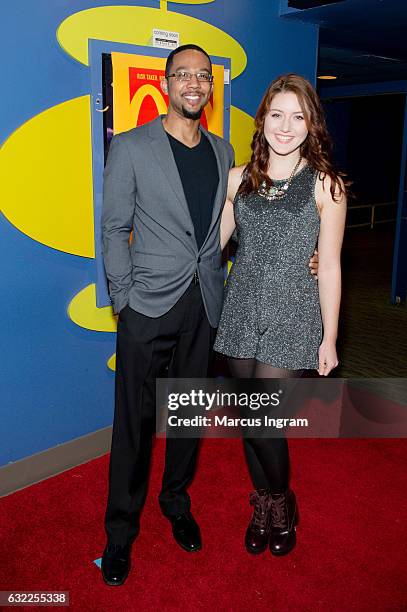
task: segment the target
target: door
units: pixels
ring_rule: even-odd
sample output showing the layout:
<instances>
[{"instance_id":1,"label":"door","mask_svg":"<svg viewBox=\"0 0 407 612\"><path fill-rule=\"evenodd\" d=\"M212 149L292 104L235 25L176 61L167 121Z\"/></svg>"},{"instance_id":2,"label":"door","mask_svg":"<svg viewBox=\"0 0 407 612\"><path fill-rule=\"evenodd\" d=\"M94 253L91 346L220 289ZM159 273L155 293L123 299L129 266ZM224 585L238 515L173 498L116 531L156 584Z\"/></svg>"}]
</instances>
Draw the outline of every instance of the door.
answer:
<instances>
[{"instance_id":1,"label":"door","mask_svg":"<svg viewBox=\"0 0 407 612\"><path fill-rule=\"evenodd\" d=\"M404 123L401 162L400 182L398 198L397 218L396 227L394 248L391 299L392 304L397 304L405 302L407 289L407 96L405 96L405 104Z\"/></svg>"}]
</instances>

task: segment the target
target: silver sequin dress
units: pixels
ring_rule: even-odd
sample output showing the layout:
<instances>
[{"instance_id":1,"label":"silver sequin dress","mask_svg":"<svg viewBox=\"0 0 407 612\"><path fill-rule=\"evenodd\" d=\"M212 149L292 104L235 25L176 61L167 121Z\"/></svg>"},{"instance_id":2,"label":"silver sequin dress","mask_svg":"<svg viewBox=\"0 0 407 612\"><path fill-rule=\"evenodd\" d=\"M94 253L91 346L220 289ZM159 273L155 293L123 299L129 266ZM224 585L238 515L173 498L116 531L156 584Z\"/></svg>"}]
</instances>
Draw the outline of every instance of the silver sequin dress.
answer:
<instances>
[{"instance_id":1,"label":"silver sequin dress","mask_svg":"<svg viewBox=\"0 0 407 612\"><path fill-rule=\"evenodd\" d=\"M278 368L301 369L313 369L318 367L318 351L322 336L322 327L318 288L318 284L310 273L308 265L318 239L320 220L315 198L316 171L306 164L293 178L286 195L274 201L269 201L256 193L243 197L235 197L234 208L238 239L238 246L235 260L225 286L224 303L214 348L218 352L235 358L253 358ZM285 181L275 181L276 185Z\"/></svg>"}]
</instances>

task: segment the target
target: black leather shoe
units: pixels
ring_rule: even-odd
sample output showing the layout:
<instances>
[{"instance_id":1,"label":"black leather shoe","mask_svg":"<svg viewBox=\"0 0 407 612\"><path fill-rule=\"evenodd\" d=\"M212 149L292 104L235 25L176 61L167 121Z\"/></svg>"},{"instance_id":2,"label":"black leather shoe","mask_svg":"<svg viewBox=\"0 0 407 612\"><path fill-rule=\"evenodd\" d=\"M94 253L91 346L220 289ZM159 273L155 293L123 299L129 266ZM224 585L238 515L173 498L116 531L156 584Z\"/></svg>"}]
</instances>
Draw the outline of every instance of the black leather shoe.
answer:
<instances>
[{"instance_id":1,"label":"black leather shoe","mask_svg":"<svg viewBox=\"0 0 407 612\"><path fill-rule=\"evenodd\" d=\"M295 526L298 521L297 519L298 515L295 495L293 491L289 490L285 493L281 494L271 494L271 505L270 509L271 515L270 550L273 555L280 556L287 554L293 549L296 543L296 535Z\"/></svg>"},{"instance_id":2,"label":"black leather shoe","mask_svg":"<svg viewBox=\"0 0 407 612\"><path fill-rule=\"evenodd\" d=\"M186 552L193 552L201 550L202 544L199 525L198 525L190 512L187 513L168 517L172 525L173 534L176 541Z\"/></svg>"},{"instance_id":3,"label":"black leather shoe","mask_svg":"<svg viewBox=\"0 0 407 612\"><path fill-rule=\"evenodd\" d=\"M245 539L245 546L247 551L252 554L258 554L265 551L269 543L270 527L270 509L271 499L269 490L265 489L258 489L250 495L250 505L254 506L254 511L246 532Z\"/></svg>"},{"instance_id":4,"label":"black leather shoe","mask_svg":"<svg viewBox=\"0 0 407 612\"><path fill-rule=\"evenodd\" d=\"M122 546L108 543L103 553L101 567L103 579L108 586L119 586L124 583L130 570L130 561L131 545Z\"/></svg>"}]
</instances>

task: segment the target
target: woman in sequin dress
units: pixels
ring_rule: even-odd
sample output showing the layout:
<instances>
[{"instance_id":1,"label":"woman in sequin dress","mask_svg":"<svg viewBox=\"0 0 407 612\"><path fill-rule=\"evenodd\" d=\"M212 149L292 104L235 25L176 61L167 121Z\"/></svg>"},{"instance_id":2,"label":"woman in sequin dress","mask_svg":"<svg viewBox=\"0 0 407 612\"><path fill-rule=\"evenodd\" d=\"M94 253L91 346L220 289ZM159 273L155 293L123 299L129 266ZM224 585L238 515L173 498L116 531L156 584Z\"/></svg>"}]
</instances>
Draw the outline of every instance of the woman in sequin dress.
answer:
<instances>
[{"instance_id":1,"label":"woman in sequin dress","mask_svg":"<svg viewBox=\"0 0 407 612\"><path fill-rule=\"evenodd\" d=\"M346 215L346 196L344 183L333 168L330 155L330 144L322 108L315 90L302 76L290 74L277 78L267 89L256 115L251 162L230 171L227 201L222 215L221 232L221 247L225 246L236 226L238 243L235 261L226 284L224 304L214 349L227 356L232 375L237 378L299 378L306 369L315 369L324 377L338 364L336 343L341 287L340 255ZM289 487L289 456L286 438L244 438L246 457L255 489L249 498L254 511L246 533L245 544L248 551L255 554L263 551L269 546L272 554L282 555L291 551L296 542L295 528L297 512L295 494ZM308 262L317 245L319 254L318 283L310 276Z\"/></svg>"}]
</instances>

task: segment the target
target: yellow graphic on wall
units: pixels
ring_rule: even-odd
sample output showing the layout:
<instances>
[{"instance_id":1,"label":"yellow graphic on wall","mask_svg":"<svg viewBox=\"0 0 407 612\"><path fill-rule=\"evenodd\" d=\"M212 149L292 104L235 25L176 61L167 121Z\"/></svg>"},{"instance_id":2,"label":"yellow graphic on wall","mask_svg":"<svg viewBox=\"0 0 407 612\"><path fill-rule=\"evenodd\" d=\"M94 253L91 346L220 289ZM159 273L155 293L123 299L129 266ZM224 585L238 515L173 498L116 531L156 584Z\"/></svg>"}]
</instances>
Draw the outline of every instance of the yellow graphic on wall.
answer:
<instances>
[{"instance_id":1,"label":"yellow graphic on wall","mask_svg":"<svg viewBox=\"0 0 407 612\"><path fill-rule=\"evenodd\" d=\"M63 21L57 31L57 39L62 48L72 57L85 65L89 65L88 46L89 39L112 41L119 43L133 44L147 46L151 44L152 32L154 28L179 32L180 36L180 44L194 43L202 47L211 55L231 58L231 75L233 79L243 72L247 64L247 59L244 49L236 40L225 32L213 25L190 16L166 10L165 8L158 9L154 8L129 6L102 6L88 9L72 14Z\"/></svg>"},{"instance_id":2,"label":"yellow graphic on wall","mask_svg":"<svg viewBox=\"0 0 407 612\"><path fill-rule=\"evenodd\" d=\"M95 257L94 242L94 227L90 116L90 96L83 96L59 104L33 117L15 131L3 144L0 150L0 199L2 213L16 228L31 238L49 247L71 254L91 258ZM20 171L23 158L30 161L24 165L24 172Z\"/></svg>"}]
</instances>

